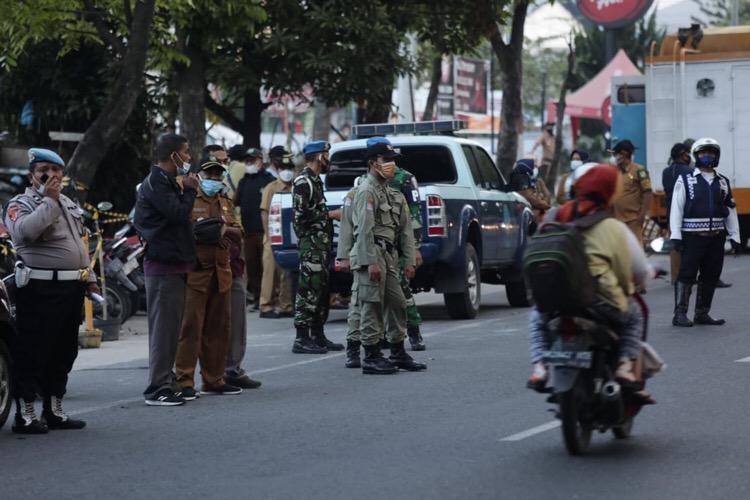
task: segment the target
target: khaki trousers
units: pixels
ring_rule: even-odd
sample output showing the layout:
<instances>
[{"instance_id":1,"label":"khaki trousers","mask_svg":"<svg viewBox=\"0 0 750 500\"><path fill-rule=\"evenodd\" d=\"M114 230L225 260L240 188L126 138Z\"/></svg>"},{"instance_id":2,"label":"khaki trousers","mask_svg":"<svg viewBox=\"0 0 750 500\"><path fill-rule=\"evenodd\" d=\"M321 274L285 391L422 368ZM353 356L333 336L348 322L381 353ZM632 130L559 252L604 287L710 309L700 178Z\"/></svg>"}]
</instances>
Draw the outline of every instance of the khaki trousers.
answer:
<instances>
[{"instance_id":1,"label":"khaki trousers","mask_svg":"<svg viewBox=\"0 0 750 500\"><path fill-rule=\"evenodd\" d=\"M388 340L392 343L398 343L404 341L406 328L406 301L400 283L398 260L395 252L389 253L377 246L377 260L381 273L380 282L371 281L366 267L357 271L357 302L360 306L360 334L362 346L376 345L385 334L386 323L388 325Z\"/></svg>"},{"instance_id":2,"label":"khaki trousers","mask_svg":"<svg viewBox=\"0 0 750 500\"><path fill-rule=\"evenodd\" d=\"M194 387L194 376L197 362L200 361L203 389L216 388L223 384L230 331L231 290L220 293L217 279L215 273L206 290L197 290L188 286L186 292L184 314L178 344L175 366L178 386L183 387Z\"/></svg>"},{"instance_id":3,"label":"khaki trousers","mask_svg":"<svg viewBox=\"0 0 750 500\"><path fill-rule=\"evenodd\" d=\"M286 272L276 265L270 242L267 238L264 242L262 267L263 271L260 298L260 308L261 312L268 312L273 311L274 306L278 306L280 312L292 312L292 301L290 281Z\"/></svg>"}]
</instances>

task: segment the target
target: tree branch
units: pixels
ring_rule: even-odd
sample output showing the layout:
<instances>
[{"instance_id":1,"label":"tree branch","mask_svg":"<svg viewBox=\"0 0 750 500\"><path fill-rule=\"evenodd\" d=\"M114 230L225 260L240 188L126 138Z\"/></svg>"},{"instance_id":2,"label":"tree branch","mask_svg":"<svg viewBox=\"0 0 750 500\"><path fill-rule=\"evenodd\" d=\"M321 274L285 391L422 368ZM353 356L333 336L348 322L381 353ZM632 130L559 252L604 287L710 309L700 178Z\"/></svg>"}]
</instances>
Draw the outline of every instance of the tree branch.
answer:
<instances>
[{"instance_id":1,"label":"tree branch","mask_svg":"<svg viewBox=\"0 0 750 500\"><path fill-rule=\"evenodd\" d=\"M229 125L229 127L239 132L244 130L245 125L244 121L239 119L235 113L228 107L215 101L208 91L207 89L204 94L205 98L205 105L207 109L216 115Z\"/></svg>"},{"instance_id":2,"label":"tree branch","mask_svg":"<svg viewBox=\"0 0 750 500\"><path fill-rule=\"evenodd\" d=\"M107 25L102 10L94 5L92 0L83 0L83 3L86 9L86 13L83 14L83 18L92 22L97 32L104 42L109 44L117 56L124 57L126 49L123 43ZM131 27L129 23L129 28Z\"/></svg>"},{"instance_id":3,"label":"tree branch","mask_svg":"<svg viewBox=\"0 0 750 500\"><path fill-rule=\"evenodd\" d=\"M123 0L123 9L125 17L125 20L128 26L131 26L132 22L132 8L130 2L130 0Z\"/></svg>"}]
</instances>

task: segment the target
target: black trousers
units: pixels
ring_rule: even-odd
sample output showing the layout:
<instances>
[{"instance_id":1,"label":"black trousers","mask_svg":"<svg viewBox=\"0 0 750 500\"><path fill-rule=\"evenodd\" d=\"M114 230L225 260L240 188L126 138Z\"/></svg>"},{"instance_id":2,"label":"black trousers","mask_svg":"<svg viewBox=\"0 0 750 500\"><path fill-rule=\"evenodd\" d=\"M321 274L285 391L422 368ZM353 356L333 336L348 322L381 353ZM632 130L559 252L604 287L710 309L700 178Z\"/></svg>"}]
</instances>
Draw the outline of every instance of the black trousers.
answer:
<instances>
[{"instance_id":1,"label":"black trousers","mask_svg":"<svg viewBox=\"0 0 750 500\"><path fill-rule=\"evenodd\" d=\"M63 397L66 391L67 380L78 352L78 332L82 317L82 310L86 284L79 281L51 281L31 280L28 285L16 291L16 319L18 335L13 354L15 396L28 401L35 399L35 395Z\"/></svg>"},{"instance_id":2,"label":"black trousers","mask_svg":"<svg viewBox=\"0 0 750 500\"><path fill-rule=\"evenodd\" d=\"M709 286L715 286L721 275L725 253L724 246L727 237L722 233L716 236L700 236L683 233L683 239L684 249L681 256L680 267L677 280L687 284L694 284L700 272L700 282Z\"/></svg>"}]
</instances>

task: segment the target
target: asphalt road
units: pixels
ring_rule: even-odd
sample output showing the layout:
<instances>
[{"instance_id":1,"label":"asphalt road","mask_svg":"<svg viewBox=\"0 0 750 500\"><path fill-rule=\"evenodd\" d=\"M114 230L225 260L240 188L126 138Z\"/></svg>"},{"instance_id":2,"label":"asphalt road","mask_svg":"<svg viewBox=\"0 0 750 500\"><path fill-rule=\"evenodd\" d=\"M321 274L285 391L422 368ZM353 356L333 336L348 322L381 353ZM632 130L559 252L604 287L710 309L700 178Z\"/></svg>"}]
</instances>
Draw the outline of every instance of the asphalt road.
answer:
<instances>
[{"instance_id":1,"label":"asphalt road","mask_svg":"<svg viewBox=\"0 0 750 500\"><path fill-rule=\"evenodd\" d=\"M609 434L594 435L590 455L571 459L564 450L560 433L544 399L523 387L529 372L525 324L527 311L508 308L502 287L484 287L483 309L477 320L450 321L438 295L420 295L428 351L414 355L430 364L426 372L371 377L343 367L344 355L304 356L291 354L292 327L284 320L260 320L252 313L247 366L264 384L261 389L230 397L205 397L179 408L147 408L139 396L145 384L145 339L142 335L122 340L120 346L82 353L69 385L68 409L89 422L85 431L58 431L45 436L17 437L5 426L0 432L0 499L229 498L399 499L403 498L616 499L750 499L750 453L748 379L750 368L750 339L747 334L750 258L728 258L723 278L735 287L717 291L713 312L729 321L726 326L679 329L671 327L672 293L666 282L654 282L647 299L652 309L650 340L670 366L648 386L659 402L637 416L632 438L618 442ZM344 313L335 312L329 330L331 339L344 340Z\"/></svg>"}]
</instances>

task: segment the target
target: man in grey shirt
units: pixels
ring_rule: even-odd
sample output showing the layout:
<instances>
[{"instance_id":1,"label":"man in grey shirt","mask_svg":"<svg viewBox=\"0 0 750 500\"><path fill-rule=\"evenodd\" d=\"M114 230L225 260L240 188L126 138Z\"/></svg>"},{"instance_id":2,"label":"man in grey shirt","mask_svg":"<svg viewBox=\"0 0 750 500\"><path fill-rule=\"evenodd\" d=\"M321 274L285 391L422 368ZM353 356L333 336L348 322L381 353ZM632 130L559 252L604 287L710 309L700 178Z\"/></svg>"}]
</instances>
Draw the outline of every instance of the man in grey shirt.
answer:
<instances>
[{"instance_id":1,"label":"man in grey shirt","mask_svg":"<svg viewBox=\"0 0 750 500\"><path fill-rule=\"evenodd\" d=\"M62 410L62 400L65 393L69 373L77 356L77 340L85 291L99 293L95 275L90 268L88 250L82 238L84 234L83 211L76 203L61 193L62 181L65 166L61 157L52 151L33 147L29 152L29 180L31 187L10 201L5 216L5 223L11 235L19 261L16 276L16 318L19 335L14 351L15 373L15 393L17 408L13 432L25 434L44 434L50 429L79 429L85 427L85 422L68 417ZM38 394L43 398L42 420L38 418L33 404Z\"/></svg>"}]
</instances>

